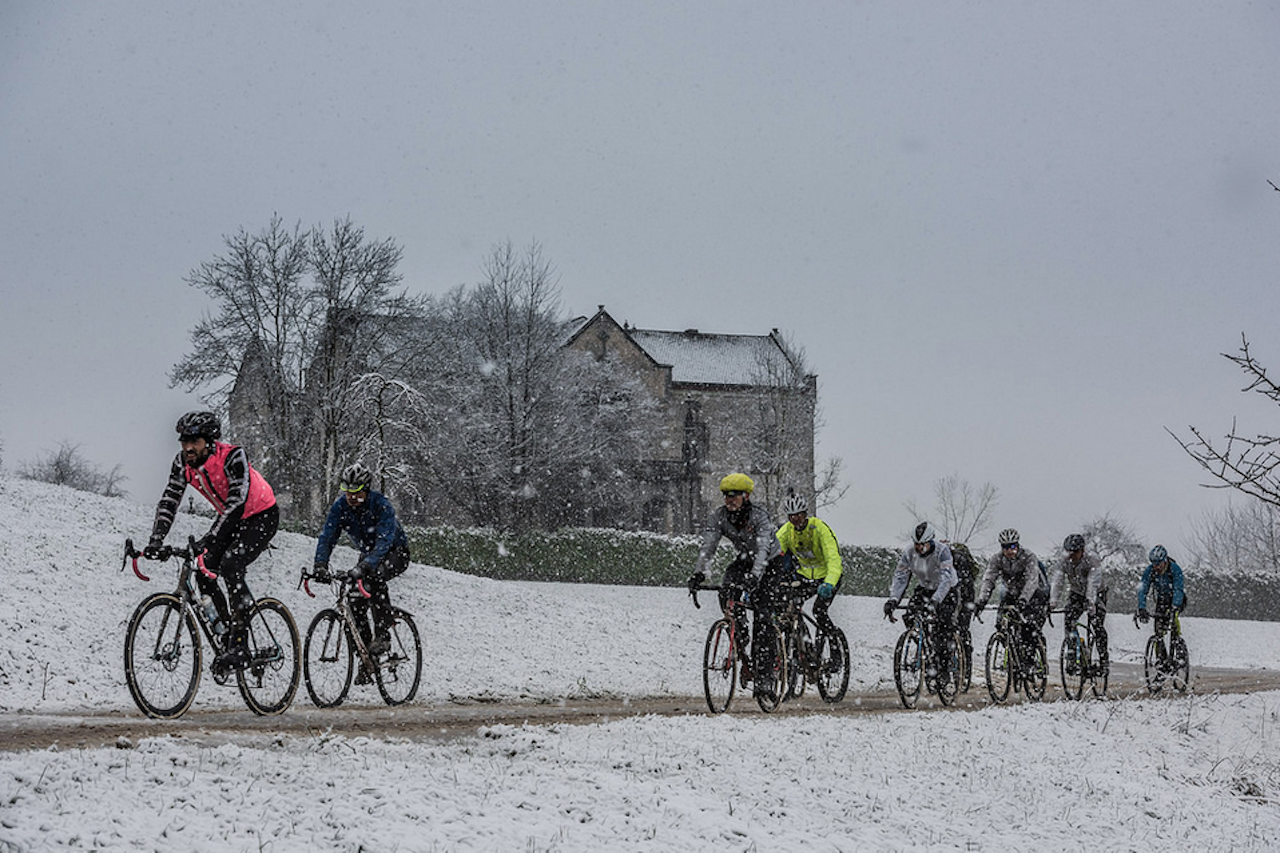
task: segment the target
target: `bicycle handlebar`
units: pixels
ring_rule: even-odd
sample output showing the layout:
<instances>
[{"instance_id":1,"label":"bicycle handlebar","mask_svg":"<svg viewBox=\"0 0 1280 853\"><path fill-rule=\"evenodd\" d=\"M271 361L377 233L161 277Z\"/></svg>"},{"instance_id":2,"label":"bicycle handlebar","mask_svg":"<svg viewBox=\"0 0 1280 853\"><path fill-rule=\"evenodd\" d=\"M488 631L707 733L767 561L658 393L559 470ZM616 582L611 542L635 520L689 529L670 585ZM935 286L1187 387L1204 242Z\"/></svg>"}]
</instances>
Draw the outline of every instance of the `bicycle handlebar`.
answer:
<instances>
[{"instance_id":1,"label":"bicycle handlebar","mask_svg":"<svg viewBox=\"0 0 1280 853\"><path fill-rule=\"evenodd\" d=\"M148 557L144 551L140 551L135 547L131 538L126 539L121 571L132 561L132 569L136 576L146 582L150 582L150 577L142 573L138 566L138 559L154 559L160 562L164 562L174 557L179 557L185 559L195 558L198 567L202 574L213 580L217 579L219 575L208 569L204 562L204 552L197 554L196 538L189 535L187 548L179 548L168 545L161 545L155 557Z\"/></svg>"},{"instance_id":2,"label":"bicycle handlebar","mask_svg":"<svg viewBox=\"0 0 1280 853\"><path fill-rule=\"evenodd\" d=\"M327 573L323 574L308 570L304 567L301 571L299 588L303 588L308 596L313 598L317 596L310 589L310 581L315 580L320 583L331 584L336 581L340 583L349 581L350 577L346 573L338 574ZM372 598L371 594L364 585L362 577L355 580L355 587L364 598Z\"/></svg>"}]
</instances>

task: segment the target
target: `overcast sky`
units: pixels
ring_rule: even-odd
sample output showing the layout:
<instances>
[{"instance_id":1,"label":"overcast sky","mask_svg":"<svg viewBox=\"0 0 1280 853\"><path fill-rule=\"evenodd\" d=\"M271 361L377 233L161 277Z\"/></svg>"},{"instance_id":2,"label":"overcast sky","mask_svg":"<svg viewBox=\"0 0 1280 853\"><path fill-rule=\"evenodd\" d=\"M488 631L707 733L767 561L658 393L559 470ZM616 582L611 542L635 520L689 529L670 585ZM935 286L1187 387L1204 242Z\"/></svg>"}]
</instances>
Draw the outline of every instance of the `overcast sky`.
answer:
<instances>
[{"instance_id":1,"label":"overcast sky","mask_svg":"<svg viewBox=\"0 0 1280 853\"><path fill-rule=\"evenodd\" d=\"M1276 431L1276 407L1240 393L1244 377L1224 358L1247 332L1259 357L1280 371L1276 326L1280 252L1280 181L1280 7L1267 3L661 3L82 3L0 2L0 439L7 471L71 441L104 469L121 463L134 499L157 500L176 445L171 424L199 399L168 387L167 373L190 347L189 332L210 304L183 280L236 230L261 231L275 214L305 227L349 216L372 238L401 244L405 285L428 294L479 281L482 259L497 241L538 242L559 273L565 312L589 315L601 303L619 320L644 328L763 334L776 327L801 343L818 378L826 421L818 453L844 457L850 492L824 514L844 542L896 544L915 521L903 503L931 506L934 481L948 473L1001 490L993 527L1019 526L1026 544L1045 551L1083 521L1109 511L1127 519L1147 541L1175 545L1204 510L1226 503L1164 429L1225 432L1237 414L1244 432Z\"/></svg>"}]
</instances>

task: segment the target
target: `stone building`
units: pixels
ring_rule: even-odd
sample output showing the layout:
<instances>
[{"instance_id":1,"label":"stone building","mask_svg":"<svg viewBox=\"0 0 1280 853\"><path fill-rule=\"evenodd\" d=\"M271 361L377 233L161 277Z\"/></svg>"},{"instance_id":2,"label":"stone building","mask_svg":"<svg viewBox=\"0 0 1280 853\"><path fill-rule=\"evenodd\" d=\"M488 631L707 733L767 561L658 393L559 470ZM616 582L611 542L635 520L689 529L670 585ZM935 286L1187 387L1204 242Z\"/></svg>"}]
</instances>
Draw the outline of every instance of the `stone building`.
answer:
<instances>
[{"instance_id":1,"label":"stone building","mask_svg":"<svg viewBox=\"0 0 1280 853\"><path fill-rule=\"evenodd\" d=\"M711 334L692 329L681 331L646 330L620 324L601 305L594 317L582 318L565 345L602 358L610 352L631 368L657 402L665 426L653 436L638 476L639 527L663 533L690 533L700 530L710 510L721 502L718 481L732 470L746 472L757 482L754 502L775 513L791 488L813 501L815 466L814 452L817 376L803 374L803 364L791 354L775 328L769 335Z\"/></svg>"}]
</instances>

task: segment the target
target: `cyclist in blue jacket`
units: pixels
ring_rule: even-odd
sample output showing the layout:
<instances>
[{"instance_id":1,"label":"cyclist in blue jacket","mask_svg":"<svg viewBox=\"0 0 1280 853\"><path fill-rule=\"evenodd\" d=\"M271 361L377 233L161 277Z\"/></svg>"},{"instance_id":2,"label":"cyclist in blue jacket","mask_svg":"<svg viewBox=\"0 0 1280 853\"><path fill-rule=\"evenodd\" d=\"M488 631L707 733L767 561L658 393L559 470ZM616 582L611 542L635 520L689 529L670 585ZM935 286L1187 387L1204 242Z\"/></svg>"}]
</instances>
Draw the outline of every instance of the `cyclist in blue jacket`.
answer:
<instances>
[{"instance_id":1,"label":"cyclist in blue jacket","mask_svg":"<svg viewBox=\"0 0 1280 853\"><path fill-rule=\"evenodd\" d=\"M1180 613L1186 608L1183 570L1168 554L1164 545L1157 545L1150 550L1149 564L1144 571L1138 593L1138 617L1144 625L1152 617L1147 608L1147 594L1154 586L1155 598L1155 632L1161 636L1168 630L1174 608Z\"/></svg>"},{"instance_id":2,"label":"cyclist in blue jacket","mask_svg":"<svg viewBox=\"0 0 1280 853\"><path fill-rule=\"evenodd\" d=\"M345 468L340 476L339 487L342 493L332 505L318 539L315 557L315 573L323 577L329 573L329 559L341 533L345 531L361 555L358 564L347 574L354 580L361 579L370 596L367 600L353 585L349 598L363 638L374 656L383 654L390 649L390 630L394 620L387 582L405 571L410 563L408 540L391 503L384 495L371 489L372 471L357 461ZM370 633L367 614L371 609L374 630Z\"/></svg>"}]
</instances>

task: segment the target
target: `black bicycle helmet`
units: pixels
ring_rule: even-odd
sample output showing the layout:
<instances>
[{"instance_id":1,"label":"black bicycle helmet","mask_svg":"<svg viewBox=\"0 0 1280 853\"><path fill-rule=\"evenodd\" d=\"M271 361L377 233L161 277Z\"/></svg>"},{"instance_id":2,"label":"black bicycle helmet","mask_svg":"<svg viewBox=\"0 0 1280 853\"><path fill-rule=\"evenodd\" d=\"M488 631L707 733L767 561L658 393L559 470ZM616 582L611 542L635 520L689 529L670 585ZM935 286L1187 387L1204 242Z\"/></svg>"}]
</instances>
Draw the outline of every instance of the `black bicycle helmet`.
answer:
<instances>
[{"instance_id":1,"label":"black bicycle helmet","mask_svg":"<svg viewBox=\"0 0 1280 853\"><path fill-rule=\"evenodd\" d=\"M372 472L366 466L359 462L355 462L344 468L340 476L339 487L343 492L355 493L370 487L372 480Z\"/></svg>"},{"instance_id":2,"label":"black bicycle helmet","mask_svg":"<svg viewBox=\"0 0 1280 853\"><path fill-rule=\"evenodd\" d=\"M1073 533L1066 537L1063 544L1063 550L1067 552L1073 552L1083 550L1085 546L1085 539L1080 533Z\"/></svg>"},{"instance_id":3,"label":"black bicycle helmet","mask_svg":"<svg viewBox=\"0 0 1280 853\"><path fill-rule=\"evenodd\" d=\"M176 431L181 439L190 440L197 438L204 438L209 442L215 441L221 437L221 426L219 418L212 412L204 411L202 412L188 412L178 419L176 426Z\"/></svg>"}]
</instances>

